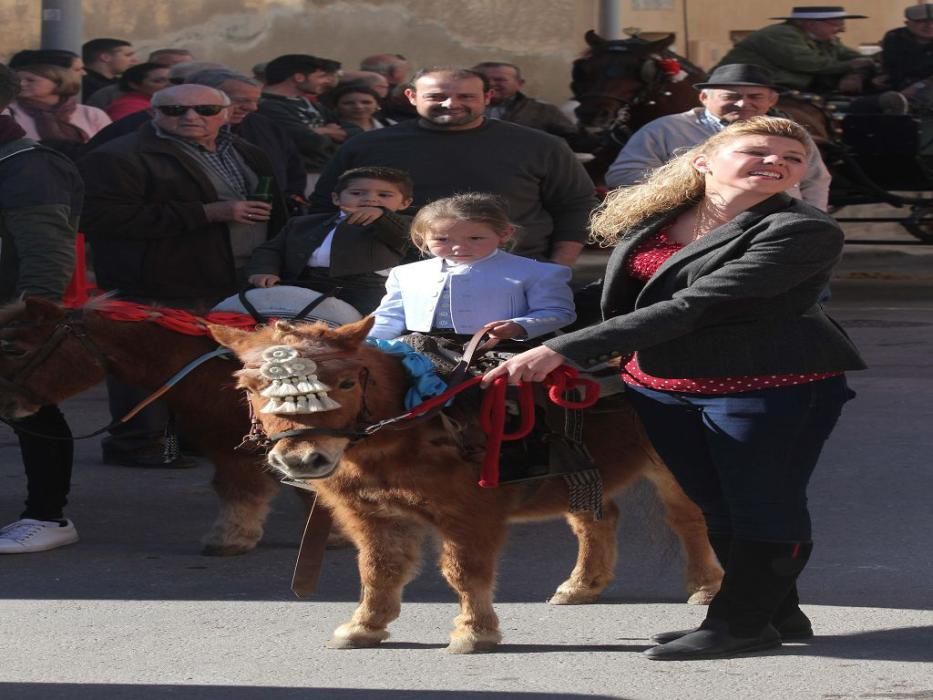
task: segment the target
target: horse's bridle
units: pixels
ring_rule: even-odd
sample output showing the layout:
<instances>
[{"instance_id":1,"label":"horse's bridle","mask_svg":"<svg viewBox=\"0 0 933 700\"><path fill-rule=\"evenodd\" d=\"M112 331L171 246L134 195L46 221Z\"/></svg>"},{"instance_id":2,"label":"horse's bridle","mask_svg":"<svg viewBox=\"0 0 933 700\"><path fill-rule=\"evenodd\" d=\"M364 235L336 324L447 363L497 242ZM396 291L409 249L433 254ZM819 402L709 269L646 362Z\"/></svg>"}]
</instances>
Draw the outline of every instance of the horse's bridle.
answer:
<instances>
[{"instance_id":1,"label":"horse's bridle","mask_svg":"<svg viewBox=\"0 0 933 700\"><path fill-rule=\"evenodd\" d=\"M366 394L369 383L369 370L363 365L360 381L362 387L361 408L356 417L354 428L329 428L323 427L299 428L266 435L254 413L251 397L247 396L247 401L250 409L251 427L250 431L241 444L256 443L268 448L283 439L302 436L318 436L348 438L350 446L386 428L398 430L411 428L428 420L440 413L445 404L438 400L462 390L475 354L491 348L499 341L483 341L487 335L485 329L480 329L473 336L464 349L463 357L453 370L448 381L448 390L441 396L431 400L436 404L432 409L414 415L409 411L375 422L369 422L370 413L366 400ZM323 356L329 358L338 357L343 354ZM318 361L322 356L308 358Z\"/></svg>"},{"instance_id":2,"label":"horse's bridle","mask_svg":"<svg viewBox=\"0 0 933 700\"><path fill-rule=\"evenodd\" d=\"M598 99L616 102L620 105L613 119L603 129L615 141L620 145L624 145L625 139L620 140L616 134L621 131L623 135L628 129L628 122L631 114L630 109L644 104L651 105L663 92L664 80L656 77L646 80L642 74L638 79L642 87L629 98L623 97L605 92L588 92L573 96L581 105L585 99ZM649 56L647 60L652 61L659 60Z\"/></svg>"},{"instance_id":3,"label":"horse's bridle","mask_svg":"<svg viewBox=\"0 0 933 700\"><path fill-rule=\"evenodd\" d=\"M0 376L0 390L20 396L34 403L42 405L42 401L34 392L24 385L25 380L35 372L65 341L69 337L75 337L92 356L97 364L105 371L108 367L108 360L106 356L87 335L83 325L83 319L78 311L67 311L63 319L57 321L53 331L40 346L27 355L28 360L8 377ZM48 324L35 323L36 326Z\"/></svg>"}]
</instances>

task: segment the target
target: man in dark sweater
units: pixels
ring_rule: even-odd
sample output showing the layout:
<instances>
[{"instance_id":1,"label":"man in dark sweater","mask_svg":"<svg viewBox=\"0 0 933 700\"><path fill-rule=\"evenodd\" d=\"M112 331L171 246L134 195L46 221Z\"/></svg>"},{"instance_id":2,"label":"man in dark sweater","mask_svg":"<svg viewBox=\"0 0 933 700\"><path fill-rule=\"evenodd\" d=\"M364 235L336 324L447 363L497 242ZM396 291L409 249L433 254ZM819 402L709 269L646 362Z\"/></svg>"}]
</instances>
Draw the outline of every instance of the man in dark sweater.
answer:
<instances>
[{"instance_id":1,"label":"man in dark sweater","mask_svg":"<svg viewBox=\"0 0 933 700\"><path fill-rule=\"evenodd\" d=\"M415 209L437 199L463 192L487 192L499 195L508 202L512 219L520 228L513 253L572 266L585 243L589 215L596 203L592 182L567 145L557 137L503 121L486 119L484 111L491 97L485 77L471 70L443 68L418 71L407 94L420 118L388 128L363 133L348 141L326 166L312 196L312 211L334 211L330 196L339 174L351 168L363 166L385 166L407 171L414 181Z\"/></svg>"}]
</instances>

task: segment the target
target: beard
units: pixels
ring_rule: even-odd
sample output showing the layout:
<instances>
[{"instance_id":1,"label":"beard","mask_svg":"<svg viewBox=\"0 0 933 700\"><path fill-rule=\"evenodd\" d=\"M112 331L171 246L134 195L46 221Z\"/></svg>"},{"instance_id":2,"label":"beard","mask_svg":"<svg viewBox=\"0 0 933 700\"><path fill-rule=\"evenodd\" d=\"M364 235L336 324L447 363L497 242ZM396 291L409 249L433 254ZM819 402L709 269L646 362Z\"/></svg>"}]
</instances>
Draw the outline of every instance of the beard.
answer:
<instances>
[{"instance_id":1,"label":"beard","mask_svg":"<svg viewBox=\"0 0 933 700\"><path fill-rule=\"evenodd\" d=\"M462 126L477 120L480 115L469 109L460 109L456 112L452 114L445 109L437 108L432 108L424 118L439 128Z\"/></svg>"}]
</instances>

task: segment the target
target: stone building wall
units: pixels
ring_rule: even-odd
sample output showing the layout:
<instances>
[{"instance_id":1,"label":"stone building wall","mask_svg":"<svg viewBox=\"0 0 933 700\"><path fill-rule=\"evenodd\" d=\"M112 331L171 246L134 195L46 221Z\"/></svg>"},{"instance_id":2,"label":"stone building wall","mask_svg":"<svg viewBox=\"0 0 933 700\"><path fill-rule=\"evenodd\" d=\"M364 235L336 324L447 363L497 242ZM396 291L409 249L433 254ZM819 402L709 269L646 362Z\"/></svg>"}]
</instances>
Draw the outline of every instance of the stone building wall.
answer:
<instances>
[{"instance_id":1,"label":"stone building wall","mask_svg":"<svg viewBox=\"0 0 933 700\"><path fill-rule=\"evenodd\" d=\"M570 63L583 49L583 33L597 24L598 0L84 0L84 37L112 36L131 40L143 57L152 49L172 46L191 49L199 59L214 60L245 71L256 63L284 53L306 52L339 60L354 69L363 55L379 52L403 53L417 66L441 63L467 65L484 60L502 60L521 64L528 79L527 92L558 103L569 97ZM788 11L797 0L778 3L768 0L620 0L623 27L638 27L645 31L671 31L677 34L676 48L706 68L729 48L729 31L753 29L769 23L768 17ZM0 56L5 57L18 50L39 45L41 0L0 0ZM885 30L901 25L903 9L911 0L847 0L847 9L873 16L871 20L851 20L844 40L851 45L878 40Z\"/></svg>"}]
</instances>

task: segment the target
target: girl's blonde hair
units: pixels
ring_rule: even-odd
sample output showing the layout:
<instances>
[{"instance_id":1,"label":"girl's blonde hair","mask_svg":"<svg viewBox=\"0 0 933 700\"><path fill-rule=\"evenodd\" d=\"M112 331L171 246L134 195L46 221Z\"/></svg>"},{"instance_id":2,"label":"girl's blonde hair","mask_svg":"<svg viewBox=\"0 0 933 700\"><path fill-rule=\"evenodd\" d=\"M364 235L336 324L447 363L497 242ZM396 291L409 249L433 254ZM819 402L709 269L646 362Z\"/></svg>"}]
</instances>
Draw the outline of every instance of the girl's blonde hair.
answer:
<instances>
[{"instance_id":1,"label":"girl's blonde hair","mask_svg":"<svg viewBox=\"0 0 933 700\"><path fill-rule=\"evenodd\" d=\"M438 221L445 220L478 222L486 225L501 236L511 233L515 229L508 217L508 206L502 198L496 195L485 193L464 193L434 201L422 208L415 217L411 226L411 238L416 247L423 252L428 252L427 241L433 227Z\"/></svg>"},{"instance_id":2,"label":"girl's blonde hair","mask_svg":"<svg viewBox=\"0 0 933 700\"><path fill-rule=\"evenodd\" d=\"M36 64L23 66L16 68L16 72L28 72L47 79L55 83L56 87L53 93L62 97L71 97L76 95L80 92L81 86L80 80L72 70L58 66L46 64Z\"/></svg>"},{"instance_id":3,"label":"girl's blonde hair","mask_svg":"<svg viewBox=\"0 0 933 700\"><path fill-rule=\"evenodd\" d=\"M613 245L649 218L674 210L685 205L693 205L701 201L705 193L705 175L695 168L694 161L699 156L708 156L739 138L749 136L774 136L792 139L802 143L809 157L813 146L807 131L797 123L781 118L760 116L735 123L713 135L705 141L653 171L645 181L635 186L613 190L591 216L591 240L604 246Z\"/></svg>"}]
</instances>

